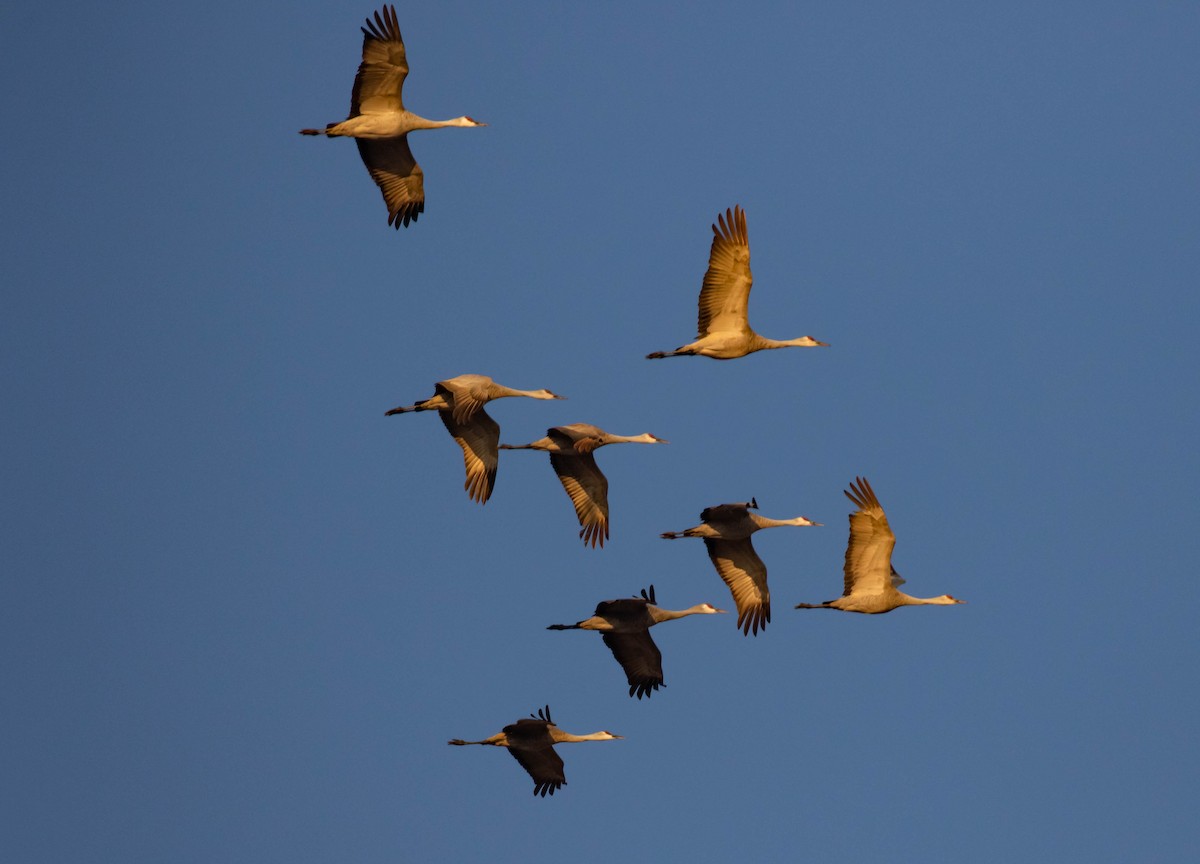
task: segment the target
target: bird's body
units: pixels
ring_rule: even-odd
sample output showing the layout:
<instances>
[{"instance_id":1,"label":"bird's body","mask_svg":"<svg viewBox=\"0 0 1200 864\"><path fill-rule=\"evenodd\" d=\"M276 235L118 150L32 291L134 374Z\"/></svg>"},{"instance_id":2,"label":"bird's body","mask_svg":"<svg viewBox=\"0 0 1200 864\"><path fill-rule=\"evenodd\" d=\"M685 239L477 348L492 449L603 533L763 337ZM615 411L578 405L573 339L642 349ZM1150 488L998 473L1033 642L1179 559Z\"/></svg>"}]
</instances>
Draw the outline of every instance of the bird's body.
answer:
<instances>
[{"instance_id":1,"label":"bird's body","mask_svg":"<svg viewBox=\"0 0 1200 864\"><path fill-rule=\"evenodd\" d=\"M552 466L574 506L578 520L581 525L580 535L585 545L602 546L609 535L608 480L597 466L593 453L599 447L616 443L639 443L656 444L669 442L648 433L632 436L613 435L591 424L578 423L547 429L547 436L525 445L500 445L500 449L529 449L549 452Z\"/></svg>"},{"instance_id":2,"label":"bird's body","mask_svg":"<svg viewBox=\"0 0 1200 864\"><path fill-rule=\"evenodd\" d=\"M564 732L551 721L549 706L539 710L536 717L532 715L504 727L502 732L480 741L467 741L460 739L451 739L447 744L456 745L488 745L505 747L529 774L534 782L533 794L543 796L551 794L566 784L563 761L553 749L554 744L590 741L618 740L623 737L604 730L586 735L575 735Z\"/></svg>"},{"instance_id":3,"label":"bird's body","mask_svg":"<svg viewBox=\"0 0 1200 864\"><path fill-rule=\"evenodd\" d=\"M437 382L434 396L413 405L394 408L386 412L387 416L403 413L436 410L447 429L463 451L466 476L464 487L471 498L481 504L486 503L492 493L498 466L499 426L482 407L488 402L499 398L520 396L544 400L565 398L546 390L517 390L499 384L488 376L468 374Z\"/></svg>"},{"instance_id":4,"label":"bird's body","mask_svg":"<svg viewBox=\"0 0 1200 864\"><path fill-rule=\"evenodd\" d=\"M738 610L737 626L747 635L765 628L771 617L770 597L766 568L754 549L750 538L754 532L767 528L789 526L817 526L821 524L802 516L783 520L770 519L749 511L758 507L756 500L748 502L725 504L707 508L701 514L702 524L681 532L667 532L660 535L665 539L678 539L686 537L698 537L704 540L709 556L716 570L730 590Z\"/></svg>"},{"instance_id":5,"label":"bird's body","mask_svg":"<svg viewBox=\"0 0 1200 864\"><path fill-rule=\"evenodd\" d=\"M592 617L570 625L550 625L547 629L557 630L578 629L600 631L604 642L626 673L630 696L647 697L664 684L661 653L648 632L650 627L662 622L697 614L717 614L725 611L704 603L682 610L668 610L657 607L653 586L643 591L641 597L623 598L599 603Z\"/></svg>"},{"instance_id":6,"label":"bird's body","mask_svg":"<svg viewBox=\"0 0 1200 864\"><path fill-rule=\"evenodd\" d=\"M354 83L350 113L346 120L329 124L323 129L302 129L300 134L355 138L363 162L382 193L389 215L388 223L398 228L418 219L424 208L423 173L412 154L407 141L408 132L426 129L482 126L487 125L466 116L441 121L426 119L405 109L402 100L402 89L409 69L394 7L385 6L366 22L361 62Z\"/></svg>"},{"instance_id":7,"label":"bird's body","mask_svg":"<svg viewBox=\"0 0 1200 864\"><path fill-rule=\"evenodd\" d=\"M697 355L722 360L739 358L756 351L788 347L815 347L828 345L809 336L788 340L776 340L761 336L750 327L748 320L748 300L753 282L745 214L739 206L727 211L725 216L718 215L719 226L713 224L714 237L699 299L698 333L695 341L668 352L655 352L647 355L647 360L672 356Z\"/></svg>"},{"instance_id":8,"label":"bird's body","mask_svg":"<svg viewBox=\"0 0 1200 864\"><path fill-rule=\"evenodd\" d=\"M890 564L895 538L882 507L867 480L860 477L843 493L859 508L849 516L850 530L844 565L844 594L835 600L819 604L798 604L796 608L825 608L867 614L881 614L906 605L952 605L966 602L947 595L929 598L914 597L897 590L905 581Z\"/></svg>"}]
</instances>

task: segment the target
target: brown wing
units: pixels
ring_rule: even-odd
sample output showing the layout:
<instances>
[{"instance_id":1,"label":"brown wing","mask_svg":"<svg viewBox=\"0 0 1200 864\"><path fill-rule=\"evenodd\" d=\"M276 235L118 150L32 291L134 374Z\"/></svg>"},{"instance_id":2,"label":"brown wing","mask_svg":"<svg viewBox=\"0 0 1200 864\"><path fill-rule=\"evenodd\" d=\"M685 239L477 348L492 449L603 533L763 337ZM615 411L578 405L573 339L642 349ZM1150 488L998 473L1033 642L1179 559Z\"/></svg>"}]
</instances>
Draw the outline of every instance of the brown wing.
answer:
<instances>
[{"instance_id":1,"label":"brown wing","mask_svg":"<svg viewBox=\"0 0 1200 864\"><path fill-rule=\"evenodd\" d=\"M610 632L601 633L603 640L625 672L629 686L629 695L640 699L644 696L649 697L653 691L663 685L662 659L661 654L647 630L637 632L616 633Z\"/></svg>"},{"instance_id":2,"label":"brown wing","mask_svg":"<svg viewBox=\"0 0 1200 864\"><path fill-rule=\"evenodd\" d=\"M594 614L616 624L620 623L631 624L648 621L646 609L648 600L641 598L621 598L616 600L602 601L596 606Z\"/></svg>"},{"instance_id":3,"label":"brown wing","mask_svg":"<svg viewBox=\"0 0 1200 864\"><path fill-rule=\"evenodd\" d=\"M712 332L729 331L741 332L748 328L748 300L752 284L752 275L749 264L750 252L744 211L738 206L731 211L727 210L725 218L718 216L720 227L713 225L714 237L710 252L709 266L705 274L699 299L698 339Z\"/></svg>"},{"instance_id":4,"label":"brown wing","mask_svg":"<svg viewBox=\"0 0 1200 864\"><path fill-rule=\"evenodd\" d=\"M608 482L597 466L594 457L589 453L578 455L550 452L551 464L574 506L581 528L580 535L585 545L602 546L609 535L608 519L609 513L607 498Z\"/></svg>"},{"instance_id":5,"label":"brown wing","mask_svg":"<svg viewBox=\"0 0 1200 864\"><path fill-rule=\"evenodd\" d=\"M866 478L856 478L857 486L852 482L845 494L859 509L849 516L850 530L844 565L844 597L853 593L868 594L880 594L903 581L891 566L891 557L895 542L895 536L890 528L885 513Z\"/></svg>"},{"instance_id":6,"label":"brown wing","mask_svg":"<svg viewBox=\"0 0 1200 864\"><path fill-rule=\"evenodd\" d=\"M548 724L538 719L523 719L504 728L510 753L534 780L533 794L537 796L553 795L556 790L566 783L563 761L553 749L553 741L548 732Z\"/></svg>"},{"instance_id":7,"label":"brown wing","mask_svg":"<svg viewBox=\"0 0 1200 864\"><path fill-rule=\"evenodd\" d=\"M352 92L351 117L363 114L389 112L403 110L402 88L409 69L394 7L385 6L374 14L374 21L367 19L365 27L361 28L364 36L361 62L357 72Z\"/></svg>"},{"instance_id":8,"label":"brown wing","mask_svg":"<svg viewBox=\"0 0 1200 864\"><path fill-rule=\"evenodd\" d=\"M453 410L455 420L460 423L468 423L476 411L489 401L484 389L491 379L476 375L464 375L437 382L435 391L452 398Z\"/></svg>"},{"instance_id":9,"label":"brown wing","mask_svg":"<svg viewBox=\"0 0 1200 864\"><path fill-rule=\"evenodd\" d=\"M603 430L591 424L577 423L552 428L548 430L548 436L560 446L566 449L571 449L578 453L590 453L603 444L605 434Z\"/></svg>"},{"instance_id":10,"label":"brown wing","mask_svg":"<svg viewBox=\"0 0 1200 864\"><path fill-rule=\"evenodd\" d=\"M491 496L498 467L498 448L500 432L499 426L484 409L477 410L469 422L463 423L456 421L450 411L438 410L439 417L463 452L466 477L464 487L471 499L484 505Z\"/></svg>"},{"instance_id":11,"label":"brown wing","mask_svg":"<svg viewBox=\"0 0 1200 864\"><path fill-rule=\"evenodd\" d=\"M759 629L764 629L770 620L770 596L767 584L767 571L748 538L731 540L704 538L710 559L721 577L729 587L738 610L737 626L748 636L752 631L756 636Z\"/></svg>"},{"instance_id":12,"label":"brown wing","mask_svg":"<svg viewBox=\"0 0 1200 864\"><path fill-rule=\"evenodd\" d=\"M730 539L748 536L753 533L756 527L749 517L750 502L717 505L706 508L701 513L701 520L707 525L724 537Z\"/></svg>"},{"instance_id":13,"label":"brown wing","mask_svg":"<svg viewBox=\"0 0 1200 864\"><path fill-rule=\"evenodd\" d=\"M423 173L413 157L405 135L397 138L377 139L355 138L362 160L374 182L379 186L389 213L388 223L398 228L403 224L406 228L411 221L415 222L424 209Z\"/></svg>"}]
</instances>

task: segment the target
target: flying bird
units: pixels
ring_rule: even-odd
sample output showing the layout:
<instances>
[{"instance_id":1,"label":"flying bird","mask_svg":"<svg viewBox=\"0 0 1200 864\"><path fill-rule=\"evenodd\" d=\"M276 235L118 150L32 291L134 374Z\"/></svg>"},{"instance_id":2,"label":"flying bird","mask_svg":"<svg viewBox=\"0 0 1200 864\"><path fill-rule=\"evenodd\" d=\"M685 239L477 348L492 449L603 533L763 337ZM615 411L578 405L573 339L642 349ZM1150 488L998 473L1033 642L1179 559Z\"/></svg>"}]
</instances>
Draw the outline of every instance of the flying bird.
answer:
<instances>
[{"instance_id":1,"label":"flying bird","mask_svg":"<svg viewBox=\"0 0 1200 864\"><path fill-rule=\"evenodd\" d=\"M505 747L529 774L534 782L533 795L538 796L553 795L555 791L567 783L564 773L564 763L552 747L556 744L590 741L618 740L624 738L604 730L585 735L574 735L563 731L551 721L549 705L542 709L538 709L537 716L531 715L505 727L501 732L481 741L465 741L461 739L450 739L449 745L488 745Z\"/></svg>"},{"instance_id":2,"label":"flying bird","mask_svg":"<svg viewBox=\"0 0 1200 864\"><path fill-rule=\"evenodd\" d=\"M825 608L869 614L882 614L905 605L952 605L966 602L946 594L930 598L913 597L897 590L905 581L890 563L896 540L883 509L866 478L856 477L857 487L853 481L844 493L858 508L849 518L850 530L844 565L844 594L835 600L819 604L798 604L796 608Z\"/></svg>"},{"instance_id":3,"label":"flying bird","mask_svg":"<svg viewBox=\"0 0 1200 864\"><path fill-rule=\"evenodd\" d=\"M641 597L625 598L601 602L597 606L593 617L569 625L561 624L551 625L546 629L555 630L581 629L600 631L603 640L625 672L630 696L647 697L664 684L661 653L648 632L649 628L659 623L697 614L715 614L726 612L705 602L677 612L656 607L655 591L652 584L648 591L642 588Z\"/></svg>"},{"instance_id":4,"label":"flying bird","mask_svg":"<svg viewBox=\"0 0 1200 864\"><path fill-rule=\"evenodd\" d=\"M702 524L679 532L667 532L660 535L665 539L696 537L703 538L710 558L717 572L730 589L738 610L737 626L747 635L764 630L771 617L770 599L766 567L753 548L750 537L756 531L767 528L786 526L818 526L822 525L803 516L781 520L767 518L749 511L758 508L756 498L748 502L724 504L707 508L701 514Z\"/></svg>"},{"instance_id":5,"label":"flying bird","mask_svg":"<svg viewBox=\"0 0 1200 864\"><path fill-rule=\"evenodd\" d=\"M398 228L416 221L424 209L423 173L413 156L406 137L410 131L448 127L474 127L488 125L466 116L441 121L427 119L405 110L402 99L402 90L409 68L394 6L385 6L361 28L364 35L362 57L353 86L350 113L346 120L327 124L324 129L301 129L300 134L355 138L361 157L374 182L379 186L388 209L388 223Z\"/></svg>"},{"instance_id":6,"label":"flying bird","mask_svg":"<svg viewBox=\"0 0 1200 864\"><path fill-rule=\"evenodd\" d=\"M581 528L580 535L585 545L602 546L609 535L608 481L597 465L593 453L599 447L616 443L665 444L669 442L648 433L632 436L613 435L591 424L578 423L549 429L545 437L525 445L500 445L500 449L529 449L549 452L551 464L574 506Z\"/></svg>"},{"instance_id":7,"label":"flying bird","mask_svg":"<svg viewBox=\"0 0 1200 864\"><path fill-rule=\"evenodd\" d=\"M417 411L437 410L444 425L463 451L466 474L464 488L472 500L484 505L491 496L498 467L499 426L482 407L486 402L499 398L520 396L544 400L566 398L546 390L519 390L500 385L487 376L468 374L437 382L434 396L413 405L394 408L385 412L385 416Z\"/></svg>"},{"instance_id":8,"label":"flying bird","mask_svg":"<svg viewBox=\"0 0 1200 864\"><path fill-rule=\"evenodd\" d=\"M762 337L750 327L748 320L748 301L752 283L749 248L745 214L739 205L727 211L724 217L718 214L719 225L712 225L714 237L699 299L698 333L695 341L668 352L655 352L647 355L647 359L686 355L697 355L724 360L738 358L760 350L790 347L828 347L826 343L807 336L782 341Z\"/></svg>"}]
</instances>

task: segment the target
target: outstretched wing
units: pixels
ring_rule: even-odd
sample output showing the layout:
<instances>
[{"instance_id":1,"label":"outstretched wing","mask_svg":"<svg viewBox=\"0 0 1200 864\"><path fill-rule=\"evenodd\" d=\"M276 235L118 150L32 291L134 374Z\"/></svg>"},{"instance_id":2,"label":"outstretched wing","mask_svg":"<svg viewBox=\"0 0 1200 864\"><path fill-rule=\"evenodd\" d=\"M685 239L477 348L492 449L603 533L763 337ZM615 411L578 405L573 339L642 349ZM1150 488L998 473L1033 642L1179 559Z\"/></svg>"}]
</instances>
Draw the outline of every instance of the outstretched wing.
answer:
<instances>
[{"instance_id":1,"label":"outstretched wing","mask_svg":"<svg viewBox=\"0 0 1200 864\"><path fill-rule=\"evenodd\" d=\"M738 611L737 625L746 636L765 628L770 619L770 596L767 584L767 570L748 538L734 540L703 538L714 567L730 589Z\"/></svg>"},{"instance_id":2,"label":"outstretched wing","mask_svg":"<svg viewBox=\"0 0 1200 864\"><path fill-rule=\"evenodd\" d=\"M508 750L534 781L533 795L551 795L565 783L564 764L553 748L553 742L548 730L549 723L545 720L525 718L503 728L508 742Z\"/></svg>"},{"instance_id":3,"label":"outstretched wing","mask_svg":"<svg viewBox=\"0 0 1200 864\"><path fill-rule=\"evenodd\" d=\"M466 477L464 487L471 499L484 505L492 494L498 466L498 450L500 427L485 410L479 408L468 422L458 422L450 411L438 410L439 417L463 452Z\"/></svg>"},{"instance_id":4,"label":"outstretched wing","mask_svg":"<svg viewBox=\"0 0 1200 864\"><path fill-rule=\"evenodd\" d=\"M661 654L647 630L636 632L602 632L603 640L625 672L629 686L629 695L640 699L644 696L649 697L653 691L663 685L663 675L661 661Z\"/></svg>"},{"instance_id":5,"label":"outstretched wing","mask_svg":"<svg viewBox=\"0 0 1200 864\"><path fill-rule=\"evenodd\" d=\"M362 160L374 182L379 186L389 214L388 223L396 228L416 221L424 209L423 172L413 157L405 135L397 138L375 139L355 138Z\"/></svg>"},{"instance_id":6,"label":"outstretched wing","mask_svg":"<svg viewBox=\"0 0 1200 864\"><path fill-rule=\"evenodd\" d=\"M352 92L351 117L363 114L403 111L402 88L409 69L394 7L385 6L374 14L374 21L368 18L362 30L364 37L361 62L357 72Z\"/></svg>"},{"instance_id":7,"label":"outstretched wing","mask_svg":"<svg viewBox=\"0 0 1200 864\"><path fill-rule=\"evenodd\" d=\"M750 256L745 215L739 205L731 211L727 210L725 217L718 215L719 226L713 225L714 237L710 252L709 265L704 277L699 300L698 339L711 333L724 331L743 332L748 328L748 300L752 284L752 275L749 264Z\"/></svg>"},{"instance_id":8,"label":"outstretched wing","mask_svg":"<svg viewBox=\"0 0 1200 864\"><path fill-rule=\"evenodd\" d=\"M607 498L608 482L598 467L593 456L589 453L578 455L550 452L551 464L574 506L581 528L580 535L585 545L602 546L609 535L608 519L609 513Z\"/></svg>"},{"instance_id":9,"label":"outstretched wing","mask_svg":"<svg viewBox=\"0 0 1200 864\"><path fill-rule=\"evenodd\" d=\"M890 528L884 511L866 478L856 478L857 487L853 481L845 494L859 509L849 516L849 536L844 565L844 597L853 593L868 594L880 594L903 581L891 566L891 557L896 537Z\"/></svg>"}]
</instances>

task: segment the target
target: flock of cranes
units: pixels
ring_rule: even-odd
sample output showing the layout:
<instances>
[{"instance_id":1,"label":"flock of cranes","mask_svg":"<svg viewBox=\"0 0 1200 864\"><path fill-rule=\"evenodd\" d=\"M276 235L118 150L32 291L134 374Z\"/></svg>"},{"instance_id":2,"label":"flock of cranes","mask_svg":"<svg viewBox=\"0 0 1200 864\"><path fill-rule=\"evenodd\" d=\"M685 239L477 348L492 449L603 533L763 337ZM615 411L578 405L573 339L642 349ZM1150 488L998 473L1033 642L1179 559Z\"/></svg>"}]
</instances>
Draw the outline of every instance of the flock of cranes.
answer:
<instances>
[{"instance_id":1,"label":"flock of cranes","mask_svg":"<svg viewBox=\"0 0 1200 864\"><path fill-rule=\"evenodd\" d=\"M500 444L500 427L483 406L506 396L559 401L564 397L545 389L520 390L504 386L483 375L467 374L437 382L431 398L387 411L387 415L435 410L462 451L466 478L463 486L471 500L485 505L494 490L501 450L543 450L574 507L584 546L603 547L609 536L608 480L596 464L594 450L615 443L668 444L653 434L615 435L586 422L552 427L543 438L521 445ZM409 226L424 210L423 174L406 142L409 131L486 125L466 116L443 121L428 120L405 110L401 94L409 67L394 7L386 6L366 21L361 62L354 83L349 117L322 129L303 129L300 134L355 138L361 157L387 204L389 226ZM810 336L778 341L758 335L748 324L748 301L752 283L746 216L738 205L718 217L700 294L696 340L671 351L647 354L648 359L693 355L729 361L768 348L828 346ZM805 516L775 520L757 514L757 499L705 508L696 527L661 534L662 539L703 538L711 562L729 590L737 610L736 626L747 636L757 636L772 619L766 566L753 548L750 536L764 528L821 526ZM948 595L920 599L897 590L904 582L890 562L895 540L883 509L866 478L856 477L845 494L857 509L850 514L842 596L820 604L799 603L796 609L829 609L877 615L907 605L950 605L965 602ZM659 608L653 584L639 596L599 602L593 615L576 623L549 625L548 630L597 630L626 675L630 697L647 697L664 685L662 655L648 632L656 624L685 617L726 612L706 603L676 611ZM565 733L552 721L548 705L481 741L449 740L449 745L492 745L506 748L533 779L535 796L552 795L566 783L563 762L553 748L558 743L617 740L623 737L604 730L584 735Z\"/></svg>"}]
</instances>

